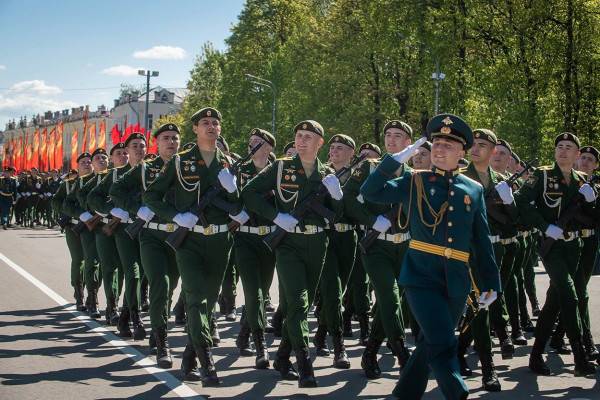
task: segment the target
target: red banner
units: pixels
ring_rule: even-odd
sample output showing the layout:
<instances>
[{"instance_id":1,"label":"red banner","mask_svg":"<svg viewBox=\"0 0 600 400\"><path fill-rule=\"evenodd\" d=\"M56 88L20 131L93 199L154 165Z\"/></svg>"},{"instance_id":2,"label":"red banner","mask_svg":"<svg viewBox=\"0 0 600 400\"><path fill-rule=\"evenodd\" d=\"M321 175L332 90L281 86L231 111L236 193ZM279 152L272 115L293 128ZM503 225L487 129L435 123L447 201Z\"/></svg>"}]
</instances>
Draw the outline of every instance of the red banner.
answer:
<instances>
[{"instance_id":1,"label":"red banner","mask_svg":"<svg viewBox=\"0 0 600 400\"><path fill-rule=\"evenodd\" d=\"M61 170L63 166L63 136L64 126L61 120L56 127L56 142L54 152L54 158L55 168Z\"/></svg>"},{"instance_id":2,"label":"red banner","mask_svg":"<svg viewBox=\"0 0 600 400\"><path fill-rule=\"evenodd\" d=\"M118 128L118 124L115 124L111 130L111 138L112 146L116 145L116 144L120 143L121 139L121 133Z\"/></svg>"},{"instance_id":3,"label":"red banner","mask_svg":"<svg viewBox=\"0 0 600 400\"><path fill-rule=\"evenodd\" d=\"M56 128L53 128L50 132L47 139L47 150L48 168L50 169L54 169L56 168L55 163L55 156L56 134Z\"/></svg>"},{"instance_id":4,"label":"red banner","mask_svg":"<svg viewBox=\"0 0 600 400\"><path fill-rule=\"evenodd\" d=\"M88 132L89 136L89 146L88 150L91 154L96 148L96 125L94 121L93 125L89 126Z\"/></svg>"},{"instance_id":5,"label":"red banner","mask_svg":"<svg viewBox=\"0 0 600 400\"><path fill-rule=\"evenodd\" d=\"M75 130L71 138L71 168L73 169L77 169L78 146L78 134L77 130Z\"/></svg>"},{"instance_id":6,"label":"red banner","mask_svg":"<svg viewBox=\"0 0 600 400\"><path fill-rule=\"evenodd\" d=\"M98 144L98 148L101 148L106 149L106 120L102 120L100 123L99 130Z\"/></svg>"},{"instance_id":7,"label":"red banner","mask_svg":"<svg viewBox=\"0 0 600 400\"><path fill-rule=\"evenodd\" d=\"M44 128L44 129L40 134L38 153L39 154L38 159L39 166L40 170L45 171L48 169L47 150L46 146L47 142L47 128Z\"/></svg>"}]
</instances>

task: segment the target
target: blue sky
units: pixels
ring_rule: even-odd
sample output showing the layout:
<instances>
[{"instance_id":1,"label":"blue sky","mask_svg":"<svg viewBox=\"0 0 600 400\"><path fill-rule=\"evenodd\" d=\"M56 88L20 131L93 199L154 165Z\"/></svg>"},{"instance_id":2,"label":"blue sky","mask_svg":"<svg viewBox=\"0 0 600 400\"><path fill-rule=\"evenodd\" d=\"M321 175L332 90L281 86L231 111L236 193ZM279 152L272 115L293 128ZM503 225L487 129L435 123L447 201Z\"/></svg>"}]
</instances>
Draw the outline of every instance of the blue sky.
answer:
<instances>
[{"instance_id":1,"label":"blue sky","mask_svg":"<svg viewBox=\"0 0 600 400\"><path fill-rule=\"evenodd\" d=\"M130 74L139 68L158 70L161 76L152 79L151 86L184 87L195 58L204 42L211 41L216 48L224 50L226 40L243 6L244 0L144 0L105 0L101 1L73 0L0 0L0 50L0 131L10 119L55 110L88 104L93 111L100 103L112 108L113 99L118 97L120 83L145 84L145 77Z\"/></svg>"}]
</instances>

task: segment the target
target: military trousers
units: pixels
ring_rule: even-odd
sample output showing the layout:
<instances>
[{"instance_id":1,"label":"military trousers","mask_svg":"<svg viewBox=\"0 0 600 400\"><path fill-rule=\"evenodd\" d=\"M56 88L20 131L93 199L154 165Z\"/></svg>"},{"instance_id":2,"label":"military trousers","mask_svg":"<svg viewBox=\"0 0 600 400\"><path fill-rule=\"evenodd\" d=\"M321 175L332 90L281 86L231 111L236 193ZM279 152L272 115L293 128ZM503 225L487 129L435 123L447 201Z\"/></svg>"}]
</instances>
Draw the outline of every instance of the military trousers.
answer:
<instances>
[{"instance_id":1,"label":"military trousers","mask_svg":"<svg viewBox=\"0 0 600 400\"><path fill-rule=\"evenodd\" d=\"M578 298L575 283L582 246L580 238L568 242L557 240L543 260L546 271L550 279L550 285L547 291L546 300L539 315L535 331L535 338L541 340L547 340L550 336L556 320L560 311L563 325L570 342L577 342L581 340L582 328L578 305Z\"/></svg>"},{"instance_id":2,"label":"military trousers","mask_svg":"<svg viewBox=\"0 0 600 400\"><path fill-rule=\"evenodd\" d=\"M297 351L304 348L308 348L309 333L308 318L309 309L312 304L319 282L324 263L328 239L325 232L319 232L314 234L288 233L276 250L276 267L285 298L285 317L282 329L282 340L290 343L293 349Z\"/></svg>"},{"instance_id":3,"label":"military trousers","mask_svg":"<svg viewBox=\"0 0 600 400\"><path fill-rule=\"evenodd\" d=\"M266 319L265 305L265 299L268 294L273 278L275 267L275 256L261 240L265 237L256 234L250 233L239 232L234 235L234 240L233 251L236 259L235 264L241 277L245 301L245 315L252 332L264 331Z\"/></svg>"},{"instance_id":4,"label":"military trousers","mask_svg":"<svg viewBox=\"0 0 600 400\"><path fill-rule=\"evenodd\" d=\"M95 233L85 229L80 233L79 237L82 246L84 258L84 280L87 290L98 290L100 283L100 267L98 254L96 246Z\"/></svg>"},{"instance_id":5,"label":"military trousers","mask_svg":"<svg viewBox=\"0 0 600 400\"><path fill-rule=\"evenodd\" d=\"M376 310L373 318L370 337L383 341L387 337L389 341L405 338L403 317L400 305L403 289L397 282L404 256L408 247L408 241L401 243L394 243L377 239L362 257L365 269L374 288L376 299Z\"/></svg>"},{"instance_id":6,"label":"military trousers","mask_svg":"<svg viewBox=\"0 0 600 400\"><path fill-rule=\"evenodd\" d=\"M10 223L9 219L11 206L12 206L12 197L8 197L6 196L0 195L0 224L3 225Z\"/></svg>"},{"instance_id":7,"label":"military trousers","mask_svg":"<svg viewBox=\"0 0 600 400\"><path fill-rule=\"evenodd\" d=\"M80 284L84 283L83 277L84 265L84 257L82 244L78 235L72 231L71 227L66 227L65 232L66 243L71 257L70 276L71 286L76 287Z\"/></svg>"},{"instance_id":8,"label":"military trousers","mask_svg":"<svg viewBox=\"0 0 600 400\"><path fill-rule=\"evenodd\" d=\"M405 287L405 295L420 330L416 342L416 348L401 373L398 383L394 392L401 393L403 399L411 400L421 399L426 389L428 382L430 367L445 398L453 400L463 399L468 390L467 386L461 376L457 355L457 340L455 334L456 325L463 312L468 292L464 296L448 298L444 290L439 288Z\"/></svg>"},{"instance_id":9,"label":"military trousers","mask_svg":"<svg viewBox=\"0 0 600 400\"><path fill-rule=\"evenodd\" d=\"M578 305L582 326L583 332L591 332L589 309L588 305L589 301L589 296L587 291L587 287L592 275L598 250L598 235L596 234L590 237L582 239L583 243L579 264L574 280L578 301Z\"/></svg>"},{"instance_id":10,"label":"military trousers","mask_svg":"<svg viewBox=\"0 0 600 400\"><path fill-rule=\"evenodd\" d=\"M102 277L107 304L118 303L118 299L120 294L121 284L123 278L121 264L118 254L114 236L108 236L98 229L95 236L97 250L99 258Z\"/></svg>"},{"instance_id":11,"label":"military trousers","mask_svg":"<svg viewBox=\"0 0 600 400\"><path fill-rule=\"evenodd\" d=\"M124 279L124 299L131 312L139 312L140 298L141 261L139 243L138 239L131 239L125 231L127 224L122 223L114 230L115 241L120 261L123 269Z\"/></svg>"},{"instance_id":12,"label":"military trousers","mask_svg":"<svg viewBox=\"0 0 600 400\"><path fill-rule=\"evenodd\" d=\"M509 313L507 307L508 302L512 305L516 304L507 300L507 297L515 298L516 285L512 282L515 278L513 274L513 268L518 244L514 243L503 245L499 243L494 243L494 249L495 253L502 250L499 249L504 248L504 253L501 260L500 269L501 282L503 291L498 297L496 301L490 305L489 311L490 325L497 332L506 330L509 320ZM507 289L511 293L505 293Z\"/></svg>"},{"instance_id":13,"label":"military trousers","mask_svg":"<svg viewBox=\"0 0 600 400\"><path fill-rule=\"evenodd\" d=\"M354 263L347 287L344 302L344 311L348 312L349 311L353 314L359 315L368 313L371 307L370 300L370 285L368 277L365 270L360 251L357 251Z\"/></svg>"},{"instance_id":14,"label":"military trousers","mask_svg":"<svg viewBox=\"0 0 600 400\"><path fill-rule=\"evenodd\" d=\"M221 300L226 307L234 308L237 294L237 284L240 277L237 265L236 264L236 259L235 254L231 254L229 260L225 273L221 287ZM232 248L232 252L236 252L234 248ZM226 310L227 313L231 310Z\"/></svg>"},{"instance_id":15,"label":"military trousers","mask_svg":"<svg viewBox=\"0 0 600 400\"><path fill-rule=\"evenodd\" d=\"M521 282L523 282L522 275L523 265L527 258L528 254L528 249L526 240L522 237L519 237L516 249L514 262L509 276L505 282L501 269L501 277L504 290L504 295L506 302L509 319L513 332L516 330L520 330L521 323L520 310L520 300L519 296L520 292L519 283L519 275L521 275Z\"/></svg>"},{"instance_id":16,"label":"military trousers","mask_svg":"<svg viewBox=\"0 0 600 400\"><path fill-rule=\"evenodd\" d=\"M166 329L171 307L172 295L177 285L179 277L175 251L170 246L165 243L168 233L163 231L148 229L141 230L139 237L141 265L148 280L149 288L149 313L152 330L154 331L164 328Z\"/></svg>"},{"instance_id":17,"label":"military trousers","mask_svg":"<svg viewBox=\"0 0 600 400\"><path fill-rule=\"evenodd\" d=\"M181 283L185 296L188 334L195 349L213 346L210 331L210 319L223 279L226 270L233 240L230 233L224 232L206 236L195 232L189 232L181 247L175 252L177 264L181 278Z\"/></svg>"}]
</instances>

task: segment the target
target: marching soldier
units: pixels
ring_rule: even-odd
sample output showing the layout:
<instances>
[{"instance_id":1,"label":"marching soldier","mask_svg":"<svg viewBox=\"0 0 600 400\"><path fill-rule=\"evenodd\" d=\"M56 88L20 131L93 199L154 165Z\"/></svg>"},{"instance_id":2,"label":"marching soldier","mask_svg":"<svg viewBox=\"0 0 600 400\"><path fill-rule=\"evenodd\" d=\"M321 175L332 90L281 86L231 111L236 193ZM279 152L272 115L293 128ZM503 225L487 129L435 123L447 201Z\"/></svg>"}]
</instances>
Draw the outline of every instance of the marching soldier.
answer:
<instances>
[{"instance_id":1,"label":"marching soldier","mask_svg":"<svg viewBox=\"0 0 600 400\"><path fill-rule=\"evenodd\" d=\"M13 167L6 167L0 178L0 223L5 230L6 230L11 221L10 220L10 212L17 195L17 180L11 175L15 171Z\"/></svg>"},{"instance_id":2,"label":"marching soldier","mask_svg":"<svg viewBox=\"0 0 600 400\"><path fill-rule=\"evenodd\" d=\"M544 232L542 242L549 238L554 241L547 254L541 254L551 283L535 329L535 340L530 357L529 364L530 369L538 374L549 375L551 371L544 361L542 354L559 312L574 354L576 376L595 374L595 366L588 362L582 342L582 328L575 285L579 257L581 253L582 243L577 234L577 226L572 220L560 227L558 221L579 195L583 196L583 209L589 212L593 210L596 195L593 189L586 181L584 176L572 168L579 154L580 143L578 137L571 133L562 133L555 138L555 164L538 168L528 179L516 196L517 204L524 222Z\"/></svg>"},{"instance_id":3,"label":"marching soldier","mask_svg":"<svg viewBox=\"0 0 600 400\"><path fill-rule=\"evenodd\" d=\"M311 210L301 222L291 214L296 206L311 196L324 184L333 200L327 202L339 216L341 209L341 200L343 196L339 181L329 168L322 164L316 155L324 142L324 130L318 122L310 120L300 122L294 129L296 156L278 160L258 175L245 186L242 193L245 206L251 211L271 221L282 229L288 232L276 249L276 267L285 298L286 310L281 342L277 354L275 365L284 379L295 379L296 375L289 360L290 352L293 347L297 359L299 387L317 387L308 348L308 310L313 301L325 259L326 249L328 240L324 228L326 224L324 218ZM265 199L265 193L275 190L275 204Z\"/></svg>"},{"instance_id":4,"label":"marching soldier","mask_svg":"<svg viewBox=\"0 0 600 400\"><path fill-rule=\"evenodd\" d=\"M378 350L386 337L401 368L405 365L410 355L405 343L404 323L401 308L402 289L397 282L404 255L408 246L409 235L407 219L398 205L367 201L360 195L360 187L370 174L376 167L378 162L368 161L358 167L344 188L345 192L345 213L367 232L379 231L379 234L368 249L363 248L362 261L376 295L376 310L371 327L371 331L361 361L361 365L369 379L378 378L381 374L377 359ZM411 143L412 129L408 124L397 120L392 120L385 125L383 130L386 149L388 153L395 153L403 150ZM406 165L402 168L410 168Z\"/></svg>"},{"instance_id":5,"label":"marching soldier","mask_svg":"<svg viewBox=\"0 0 600 400\"><path fill-rule=\"evenodd\" d=\"M142 196L142 202L163 221L171 221L189 230L185 239L176 252L177 264L182 281L182 288L185 293L188 333L201 364L204 386L214 386L220 384L212 356L211 348L213 344L210 332L210 314L216 301L228 262L232 239L227 226L229 219L228 212L222 210L212 203L205 208L201 215L197 215L191 212L201 199L203 194L210 190L219 190L218 198L240 208L236 179L228 170L233 161L216 148L216 140L221 133L221 113L214 108L208 107L200 110L192 116L192 128L197 137L197 145L188 150L176 155L166 164L158 177L147 189ZM197 225L200 216L206 219L207 226Z\"/></svg>"},{"instance_id":6,"label":"marching soldier","mask_svg":"<svg viewBox=\"0 0 600 400\"><path fill-rule=\"evenodd\" d=\"M431 142L427 141L421 145L418 153L414 155L411 161L413 169L425 170L429 170L431 167Z\"/></svg>"},{"instance_id":7,"label":"marching soldier","mask_svg":"<svg viewBox=\"0 0 600 400\"><path fill-rule=\"evenodd\" d=\"M244 292L245 304L240 322L240 332L236 343L242 355L252 355L249 345L249 336L251 332L256 352L255 368L260 369L268 368L270 364L264 336L266 321L265 298L269 291L273 278L275 266L275 256L262 240L264 236L270 233L274 228L269 220L249 211L248 221L244 223L234 235L234 244L235 264L241 276ZM271 164L268 158L270 152L275 148L276 142L274 136L265 130L256 128L251 131L248 146L248 151L261 144L261 146L251 159L240 166L238 174L238 183L241 190L252 179ZM273 196L269 195L270 202L274 204Z\"/></svg>"},{"instance_id":8,"label":"marching soldier","mask_svg":"<svg viewBox=\"0 0 600 400\"><path fill-rule=\"evenodd\" d=\"M450 114L442 114L430 119L426 129L432 140L432 171L415 171L406 170L398 178L396 174L426 139L421 139L401 152L386 157L364 183L360 191L366 200L388 203L400 203L409 219L411 238L401 271L399 280L420 329L415 350L402 371L393 395L402 398L421 398L427 386L430 366L444 396L449 399L465 399L469 392L460 374L456 351L455 329L471 287L470 267L478 274L481 291L480 307L485 308L494 301L500 288L500 280L492 246L481 185L461 174L457 163L474 141L471 130L462 119Z\"/></svg>"},{"instance_id":9,"label":"marching soldier","mask_svg":"<svg viewBox=\"0 0 600 400\"><path fill-rule=\"evenodd\" d=\"M169 123L161 126L153 133L158 147L158 157L141 163L129 170L122 178L113 183L110 189L110 194L115 206L124 210L131 215L135 215L147 223L146 228L141 230L139 236L141 260L149 285L149 304L150 320L152 328L151 343L156 344L157 364L159 368L172 368L172 361L169 344L167 338L167 324L169 316L172 293L176 287L179 276L174 250L165 243L168 232L174 230L174 225L155 217L154 213L142 202L142 194L160 174L161 170L179 149L179 142L180 134L177 125Z\"/></svg>"}]
</instances>

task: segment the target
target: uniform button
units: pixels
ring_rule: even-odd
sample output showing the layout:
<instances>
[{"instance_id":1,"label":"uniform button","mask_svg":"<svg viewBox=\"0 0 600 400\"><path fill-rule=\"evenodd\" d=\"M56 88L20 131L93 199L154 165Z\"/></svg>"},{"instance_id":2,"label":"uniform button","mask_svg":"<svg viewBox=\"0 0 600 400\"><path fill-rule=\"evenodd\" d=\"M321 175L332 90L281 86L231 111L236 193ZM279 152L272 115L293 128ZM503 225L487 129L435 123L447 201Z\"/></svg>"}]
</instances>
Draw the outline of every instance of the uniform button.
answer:
<instances>
[{"instance_id":1,"label":"uniform button","mask_svg":"<svg viewBox=\"0 0 600 400\"><path fill-rule=\"evenodd\" d=\"M455 192L454 194L454 191L450 191L450 196L454 196Z\"/></svg>"},{"instance_id":2,"label":"uniform button","mask_svg":"<svg viewBox=\"0 0 600 400\"><path fill-rule=\"evenodd\" d=\"M449 208L449 211L453 211L454 209L454 207L453 206L449 206L448 210Z\"/></svg>"},{"instance_id":3,"label":"uniform button","mask_svg":"<svg viewBox=\"0 0 600 400\"><path fill-rule=\"evenodd\" d=\"M452 243L453 242L453 238L451 237L449 237L448 240L449 243Z\"/></svg>"},{"instance_id":4,"label":"uniform button","mask_svg":"<svg viewBox=\"0 0 600 400\"><path fill-rule=\"evenodd\" d=\"M449 179L449 183L453 183L453 179Z\"/></svg>"},{"instance_id":5,"label":"uniform button","mask_svg":"<svg viewBox=\"0 0 600 400\"><path fill-rule=\"evenodd\" d=\"M448 223L449 228L450 227L454 226L453 225L453 224L450 220Z\"/></svg>"}]
</instances>

